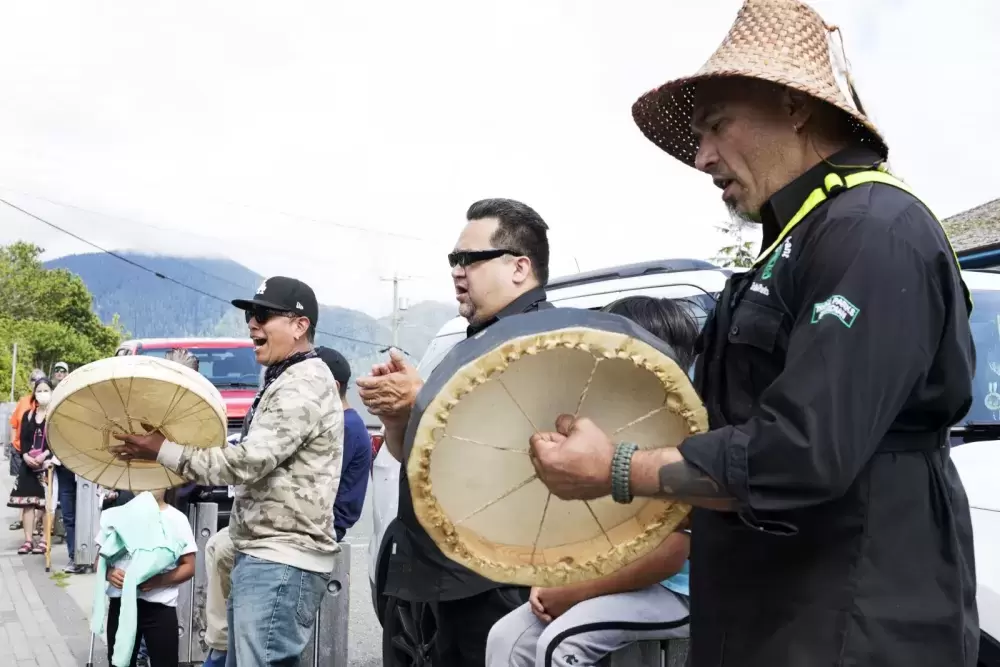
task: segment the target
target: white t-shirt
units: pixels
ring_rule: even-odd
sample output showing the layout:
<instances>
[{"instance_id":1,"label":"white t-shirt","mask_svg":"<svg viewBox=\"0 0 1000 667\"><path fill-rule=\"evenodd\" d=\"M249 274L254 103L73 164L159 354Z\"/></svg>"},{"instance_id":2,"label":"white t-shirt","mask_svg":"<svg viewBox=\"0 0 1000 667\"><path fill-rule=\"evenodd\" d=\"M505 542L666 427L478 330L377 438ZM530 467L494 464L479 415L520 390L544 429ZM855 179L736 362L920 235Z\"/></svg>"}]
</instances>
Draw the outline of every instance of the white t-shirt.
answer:
<instances>
[{"instance_id":1,"label":"white t-shirt","mask_svg":"<svg viewBox=\"0 0 1000 667\"><path fill-rule=\"evenodd\" d=\"M183 555L197 552L196 540L187 517L175 507L168 506L161 508L161 516L167 528L176 537L184 542ZM162 604L166 606L176 607L179 596L179 586L169 586L145 592L139 591L136 597L147 601ZM108 565L109 569L115 567L126 571L131 557L127 555ZM122 596L122 590L115 587L109 583L106 590L109 597L117 598ZM166 572L176 568L176 564L164 570ZM98 543L97 548L101 548Z\"/></svg>"}]
</instances>

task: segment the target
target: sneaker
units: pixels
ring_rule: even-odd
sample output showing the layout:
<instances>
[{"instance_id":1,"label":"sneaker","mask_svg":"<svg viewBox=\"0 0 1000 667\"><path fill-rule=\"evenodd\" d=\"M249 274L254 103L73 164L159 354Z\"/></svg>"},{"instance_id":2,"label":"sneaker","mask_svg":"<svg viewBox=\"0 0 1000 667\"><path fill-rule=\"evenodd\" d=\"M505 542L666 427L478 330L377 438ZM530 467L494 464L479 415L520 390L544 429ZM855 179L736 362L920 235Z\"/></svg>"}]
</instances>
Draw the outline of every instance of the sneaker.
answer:
<instances>
[{"instance_id":1,"label":"sneaker","mask_svg":"<svg viewBox=\"0 0 1000 667\"><path fill-rule=\"evenodd\" d=\"M63 570L63 572L69 574L83 574L87 572L87 567L83 565L79 565L71 562Z\"/></svg>"}]
</instances>

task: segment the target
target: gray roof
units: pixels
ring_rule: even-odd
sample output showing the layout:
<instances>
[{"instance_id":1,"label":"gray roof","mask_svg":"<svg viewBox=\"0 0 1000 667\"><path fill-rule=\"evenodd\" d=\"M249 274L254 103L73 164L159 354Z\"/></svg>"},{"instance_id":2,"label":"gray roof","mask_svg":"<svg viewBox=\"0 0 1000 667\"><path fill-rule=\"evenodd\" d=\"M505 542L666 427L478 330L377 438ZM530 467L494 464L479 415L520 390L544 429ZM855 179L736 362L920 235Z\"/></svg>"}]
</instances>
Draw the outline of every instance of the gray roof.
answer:
<instances>
[{"instance_id":1,"label":"gray roof","mask_svg":"<svg viewBox=\"0 0 1000 667\"><path fill-rule=\"evenodd\" d=\"M974 208L947 218L942 223L956 252L968 249L1000 242L1000 199L996 199Z\"/></svg>"}]
</instances>

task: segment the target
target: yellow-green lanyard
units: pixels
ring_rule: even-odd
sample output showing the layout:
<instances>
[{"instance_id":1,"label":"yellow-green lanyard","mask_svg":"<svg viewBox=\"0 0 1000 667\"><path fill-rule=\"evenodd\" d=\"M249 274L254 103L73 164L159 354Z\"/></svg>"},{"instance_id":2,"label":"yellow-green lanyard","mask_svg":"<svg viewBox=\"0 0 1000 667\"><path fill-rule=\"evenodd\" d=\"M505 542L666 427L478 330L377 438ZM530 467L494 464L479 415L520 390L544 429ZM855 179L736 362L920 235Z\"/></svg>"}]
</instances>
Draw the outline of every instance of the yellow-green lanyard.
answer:
<instances>
[{"instance_id":1,"label":"yellow-green lanyard","mask_svg":"<svg viewBox=\"0 0 1000 667\"><path fill-rule=\"evenodd\" d=\"M792 229L829 197L827 193L840 189L849 189L858 185L875 182L896 187L916 197L909 186L890 174L883 164L876 169L851 173L842 177L836 173L828 173L824 179L824 186L817 188L810 193L797 212L785 226L772 244L758 256L753 265L757 266L778 249ZM962 285L968 311L971 315L973 304L971 293L959 274ZM960 267L958 259L945 229L941 226L956 262L956 266Z\"/></svg>"}]
</instances>

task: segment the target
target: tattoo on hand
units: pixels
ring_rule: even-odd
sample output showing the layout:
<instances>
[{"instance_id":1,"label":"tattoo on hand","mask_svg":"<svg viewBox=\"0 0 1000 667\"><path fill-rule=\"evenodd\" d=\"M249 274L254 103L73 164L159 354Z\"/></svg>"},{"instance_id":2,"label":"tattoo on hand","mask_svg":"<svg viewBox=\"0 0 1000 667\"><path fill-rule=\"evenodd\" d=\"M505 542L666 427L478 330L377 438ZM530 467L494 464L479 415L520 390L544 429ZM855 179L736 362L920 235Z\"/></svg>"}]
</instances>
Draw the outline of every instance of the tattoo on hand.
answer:
<instances>
[{"instance_id":1,"label":"tattoo on hand","mask_svg":"<svg viewBox=\"0 0 1000 667\"><path fill-rule=\"evenodd\" d=\"M729 494L714 481L698 468L684 461L679 461L663 465L659 470L659 483L661 493L671 497L680 498L713 498L722 499L729 498Z\"/></svg>"}]
</instances>

